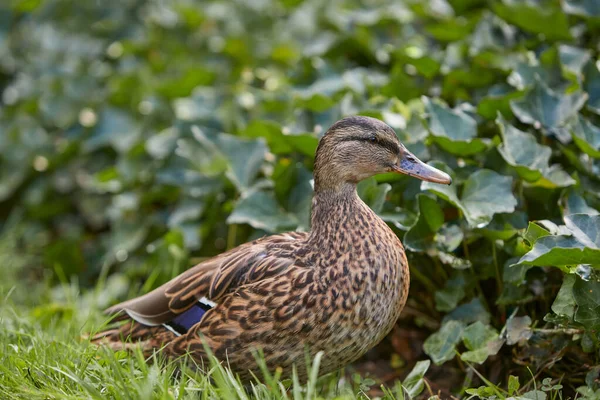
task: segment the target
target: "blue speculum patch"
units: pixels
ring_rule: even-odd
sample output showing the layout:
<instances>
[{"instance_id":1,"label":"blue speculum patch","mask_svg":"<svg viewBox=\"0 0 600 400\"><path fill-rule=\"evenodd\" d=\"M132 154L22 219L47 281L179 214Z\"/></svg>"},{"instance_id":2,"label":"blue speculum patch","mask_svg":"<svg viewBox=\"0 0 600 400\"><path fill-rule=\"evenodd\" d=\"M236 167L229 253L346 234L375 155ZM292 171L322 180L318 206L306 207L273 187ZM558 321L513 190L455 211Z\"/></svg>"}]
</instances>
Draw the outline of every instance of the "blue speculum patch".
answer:
<instances>
[{"instance_id":1,"label":"blue speculum patch","mask_svg":"<svg viewBox=\"0 0 600 400\"><path fill-rule=\"evenodd\" d=\"M196 303L189 309L175 317L172 321L162 324L168 329L178 335L182 335L188 332L191 327L201 321L206 312L214 307L214 303L202 299Z\"/></svg>"}]
</instances>

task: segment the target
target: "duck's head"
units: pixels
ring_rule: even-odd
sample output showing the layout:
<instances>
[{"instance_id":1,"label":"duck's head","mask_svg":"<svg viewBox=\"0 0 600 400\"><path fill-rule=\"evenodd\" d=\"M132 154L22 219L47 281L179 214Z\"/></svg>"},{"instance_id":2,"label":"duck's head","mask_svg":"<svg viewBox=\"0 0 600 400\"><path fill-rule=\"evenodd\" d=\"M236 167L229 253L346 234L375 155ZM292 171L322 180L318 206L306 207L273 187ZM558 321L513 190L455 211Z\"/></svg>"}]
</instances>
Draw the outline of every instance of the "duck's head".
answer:
<instances>
[{"instance_id":1,"label":"duck's head","mask_svg":"<svg viewBox=\"0 0 600 400\"><path fill-rule=\"evenodd\" d=\"M361 116L354 116L345 118L333 124L320 141L316 154L315 163L315 190L330 189L335 190L347 183L355 184L364 179L380 173L394 172L409 175L427 181L444 184L451 184L451 179L448 174L424 163L406 149L404 145L399 141L393 129L381 121L373 118Z\"/></svg>"}]
</instances>

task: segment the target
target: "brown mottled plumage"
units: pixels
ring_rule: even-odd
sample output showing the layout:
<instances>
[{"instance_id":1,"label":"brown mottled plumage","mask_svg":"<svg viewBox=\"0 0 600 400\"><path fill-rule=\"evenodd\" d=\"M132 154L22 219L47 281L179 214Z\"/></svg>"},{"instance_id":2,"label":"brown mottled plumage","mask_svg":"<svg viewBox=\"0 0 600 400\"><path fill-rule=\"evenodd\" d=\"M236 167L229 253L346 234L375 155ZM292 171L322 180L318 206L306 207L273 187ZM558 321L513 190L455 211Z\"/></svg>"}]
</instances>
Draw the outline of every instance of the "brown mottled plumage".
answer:
<instances>
[{"instance_id":1,"label":"brown mottled plumage","mask_svg":"<svg viewBox=\"0 0 600 400\"><path fill-rule=\"evenodd\" d=\"M201 336L218 359L225 360L245 380L256 367L251 351L262 348L268 368L281 367L285 376L290 376L293 363L297 364L299 375L303 377L306 348L311 356L322 350L326 353L321 365L321 372L327 373L355 360L380 341L391 330L405 303L409 287L409 269L402 244L392 231L356 194L356 183L375 174L393 171L440 183L450 183L449 176L423 163L406 150L390 127L378 120L366 117L349 117L336 122L320 141L315 160L315 192L309 233L293 232L274 235L247 243L201 263L148 294L108 308L110 314L124 313L129 320L118 328L97 334L92 340L108 344L114 348L127 348L135 342L148 352L161 348L169 356L179 356L188 352L199 361L205 354ZM216 303L188 332L178 336L162 325L194 306L202 297Z\"/></svg>"}]
</instances>

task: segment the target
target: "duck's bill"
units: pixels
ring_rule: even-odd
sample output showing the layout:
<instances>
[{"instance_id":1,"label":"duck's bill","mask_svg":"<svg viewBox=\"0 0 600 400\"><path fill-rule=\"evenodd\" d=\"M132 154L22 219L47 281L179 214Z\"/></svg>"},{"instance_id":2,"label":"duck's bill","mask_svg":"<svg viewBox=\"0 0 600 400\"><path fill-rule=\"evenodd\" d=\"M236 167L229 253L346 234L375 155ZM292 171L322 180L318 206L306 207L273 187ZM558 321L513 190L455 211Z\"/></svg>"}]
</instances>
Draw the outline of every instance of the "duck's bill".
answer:
<instances>
[{"instance_id":1,"label":"duck's bill","mask_svg":"<svg viewBox=\"0 0 600 400\"><path fill-rule=\"evenodd\" d=\"M399 173L411 176L426 181L442 184L452 184L452 179L448 174L421 161L411 153L404 149L404 153L399 162L391 168L393 171Z\"/></svg>"}]
</instances>

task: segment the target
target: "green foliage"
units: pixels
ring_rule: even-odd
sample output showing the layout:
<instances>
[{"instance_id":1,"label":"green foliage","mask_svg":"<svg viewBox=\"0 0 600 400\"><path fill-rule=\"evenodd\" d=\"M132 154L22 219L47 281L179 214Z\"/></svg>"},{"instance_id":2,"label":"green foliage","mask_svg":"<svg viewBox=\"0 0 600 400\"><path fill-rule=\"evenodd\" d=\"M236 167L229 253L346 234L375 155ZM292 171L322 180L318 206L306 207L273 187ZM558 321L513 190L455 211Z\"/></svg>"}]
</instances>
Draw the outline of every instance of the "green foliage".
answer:
<instances>
[{"instance_id":1,"label":"green foliage","mask_svg":"<svg viewBox=\"0 0 600 400\"><path fill-rule=\"evenodd\" d=\"M0 230L15 237L18 245L4 251L8 260L28 255L18 266L19 283L2 288L47 323L77 312L65 294L35 300L25 295L31 279L52 283L78 281L84 297L108 282L96 309L153 288L201 259L265 234L292 229L309 230L313 158L319 138L330 124L349 113L376 116L391 125L409 150L453 176L453 186L444 186L384 174L360 184L359 193L405 242L412 274L407 316L392 343L404 364L411 365L426 355L408 356L401 336L411 327L430 336L421 347L441 369L474 364L483 375L465 373L446 383L445 392L459 393L467 377L484 386L461 393L481 397L547 398L555 395L558 374L585 398L597 398L600 332L600 62L598 55L600 8L595 0L461 0L360 2L345 0L175 1L76 2L71 0L6 1L0 7ZM115 355L95 360L89 348L60 352L66 360L84 359L99 370L105 364L143 376L136 394L158 373L157 394L167 387L165 373ZM35 369L35 365L17 365L41 377L77 381L87 392L67 394L94 397L107 371L87 382L74 366L62 370L52 358ZM25 321L23 327L4 328L2 341L23 341L14 351L34 348L49 337L26 333L46 329ZM415 395L422 387L426 364L419 364L405 388L393 386L394 396ZM552 385L533 387L525 365L537 376L551 375ZM484 382L488 372L503 382ZM116 394L130 385L105 389ZM374 386L360 379L360 390ZM579 377L590 374L584 387ZM63 337L62 346L75 346Z\"/></svg>"}]
</instances>

